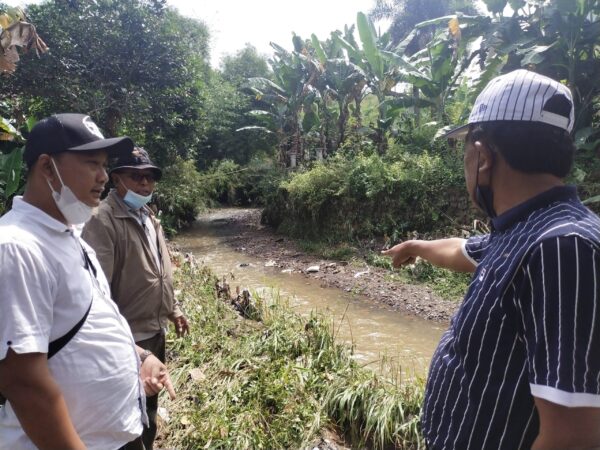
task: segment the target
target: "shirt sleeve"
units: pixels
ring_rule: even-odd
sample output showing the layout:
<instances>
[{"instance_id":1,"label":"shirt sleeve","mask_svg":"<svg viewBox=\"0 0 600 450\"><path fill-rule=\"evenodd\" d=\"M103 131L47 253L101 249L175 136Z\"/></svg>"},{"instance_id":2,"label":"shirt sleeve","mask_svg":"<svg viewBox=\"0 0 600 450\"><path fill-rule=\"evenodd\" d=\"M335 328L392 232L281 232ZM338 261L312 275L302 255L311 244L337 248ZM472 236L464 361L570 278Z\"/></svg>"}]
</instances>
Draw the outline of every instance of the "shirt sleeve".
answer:
<instances>
[{"instance_id":1,"label":"shirt sleeve","mask_svg":"<svg viewBox=\"0 0 600 450\"><path fill-rule=\"evenodd\" d=\"M464 256L472 262L476 267L482 259L488 246L489 240L489 234L485 234L483 235L479 235L473 236L464 241L462 249Z\"/></svg>"},{"instance_id":2,"label":"shirt sleeve","mask_svg":"<svg viewBox=\"0 0 600 450\"><path fill-rule=\"evenodd\" d=\"M0 360L4 359L9 348L18 353L47 353L53 319L54 294L56 287L51 268L44 264L42 257L33 250L17 243L4 243L0 247Z\"/></svg>"},{"instance_id":3,"label":"shirt sleeve","mask_svg":"<svg viewBox=\"0 0 600 450\"><path fill-rule=\"evenodd\" d=\"M600 359L597 354L600 347L600 286L598 282L598 271L600 267L600 257L597 249L589 241L577 236L552 237L542 242L534 249L525 265L525 277L521 307L529 370L529 381L532 395L567 407L600 407Z\"/></svg>"}]
</instances>

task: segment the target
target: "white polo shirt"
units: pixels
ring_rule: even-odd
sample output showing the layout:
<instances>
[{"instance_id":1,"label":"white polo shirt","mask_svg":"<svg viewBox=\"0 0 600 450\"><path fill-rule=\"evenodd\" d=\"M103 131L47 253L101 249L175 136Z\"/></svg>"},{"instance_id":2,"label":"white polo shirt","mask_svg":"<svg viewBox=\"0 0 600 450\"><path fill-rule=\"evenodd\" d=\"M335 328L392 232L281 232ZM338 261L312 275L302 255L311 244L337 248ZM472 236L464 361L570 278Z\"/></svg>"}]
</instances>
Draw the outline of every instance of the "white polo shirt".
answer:
<instances>
[{"instance_id":1,"label":"white polo shirt","mask_svg":"<svg viewBox=\"0 0 600 450\"><path fill-rule=\"evenodd\" d=\"M117 449L141 434L144 397L139 377L139 361L129 326L110 297L108 284L93 251L79 236L79 232L69 228L17 196L13 202L13 209L0 219L0 360L4 359L9 348L18 353L48 352L48 343L67 333L81 319L92 301L92 306L86 321L70 342L48 361L49 368L64 396L73 424L88 450L104 450ZM8 401L5 407L0 408L0 450L36 449L25 434ZM82 247L86 250L97 273L96 278L86 269Z\"/></svg>"}]
</instances>

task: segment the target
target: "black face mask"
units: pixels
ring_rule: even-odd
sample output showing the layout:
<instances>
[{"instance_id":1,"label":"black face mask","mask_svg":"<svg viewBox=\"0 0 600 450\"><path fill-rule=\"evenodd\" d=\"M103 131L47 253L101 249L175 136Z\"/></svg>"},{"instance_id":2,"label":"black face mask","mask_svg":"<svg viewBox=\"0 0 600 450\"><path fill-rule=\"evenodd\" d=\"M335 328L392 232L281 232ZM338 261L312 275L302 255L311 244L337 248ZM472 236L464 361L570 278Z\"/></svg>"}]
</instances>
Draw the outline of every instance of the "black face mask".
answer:
<instances>
[{"instance_id":1,"label":"black face mask","mask_svg":"<svg viewBox=\"0 0 600 450\"><path fill-rule=\"evenodd\" d=\"M475 191L477 205L478 205L480 209L484 211L489 218L495 218L497 214L496 213L493 207L493 193L492 189L488 186L476 186L476 193Z\"/></svg>"},{"instance_id":2,"label":"black face mask","mask_svg":"<svg viewBox=\"0 0 600 450\"><path fill-rule=\"evenodd\" d=\"M495 218L497 215L494 209L493 204L493 192L490 186L480 186L478 182L479 166L479 152L478 155L476 173L476 180L475 199L478 206L482 211L484 211L489 218ZM490 177L490 184L491 182L491 175Z\"/></svg>"}]
</instances>

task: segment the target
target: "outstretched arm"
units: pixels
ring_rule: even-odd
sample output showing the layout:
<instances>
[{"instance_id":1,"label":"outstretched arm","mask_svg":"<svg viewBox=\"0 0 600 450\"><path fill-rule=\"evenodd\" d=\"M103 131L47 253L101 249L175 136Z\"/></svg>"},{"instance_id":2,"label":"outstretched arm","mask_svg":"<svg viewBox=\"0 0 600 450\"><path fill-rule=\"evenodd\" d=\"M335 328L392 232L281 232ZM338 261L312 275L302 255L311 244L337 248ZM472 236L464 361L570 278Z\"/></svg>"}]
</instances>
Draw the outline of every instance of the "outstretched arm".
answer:
<instances>
[{"instance_id":1,"label":"outstretched arm","mask_svg":"<svg viewBox=\"0 0 600 450\"><path fill-rule=\"evenodd\" d=\"M46 353L38 353L18 354L9 349L5 359L0 361L0 390L10 403L23 429L37 448L44 450L80 450L85 448L73 425L61 391L48 370Z\"/></svg>"},{"instance_id":2,"label":"outstretched arm","mask_svg":"<svg viewBox=\"0 0 600 450\"><path fill-rule=\"evenodd\" d=\"M460 238L449 238L430 241L416 240L406 241L395 246L388 250L382 252L383 255L390 256L392 259L394 267L399 267L403 265L413 263L418 256L437 266L461 272L475 272L475 266L472 261L465 256L462 250L465 240Z\"/></svg>"}]
</instances>

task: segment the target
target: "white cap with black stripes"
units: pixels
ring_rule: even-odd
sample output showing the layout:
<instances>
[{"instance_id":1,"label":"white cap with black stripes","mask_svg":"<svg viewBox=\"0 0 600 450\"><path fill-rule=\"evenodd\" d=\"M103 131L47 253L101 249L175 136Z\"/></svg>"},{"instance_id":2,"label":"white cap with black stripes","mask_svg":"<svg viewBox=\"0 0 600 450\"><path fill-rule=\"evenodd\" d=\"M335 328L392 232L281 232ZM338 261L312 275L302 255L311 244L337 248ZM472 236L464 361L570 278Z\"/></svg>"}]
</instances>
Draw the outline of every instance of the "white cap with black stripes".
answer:
<instances>
[{"instance_id":1,"label":"white cap with black stripes","mask_svg":"<svg viewBox=\"0 0 600 450\"><path fill-rule=\"evenodd\" d=\"M467 133L469 124L499 121L539 122L548 124L571 132L574 125L574 109L572 95L568 87L548 77L523 69L518 69L507 74L499 76L490 81L477 98L469 116L468 124L454 129L444 135L445 138L461 138Z\"/></svg>"}]
</instances>

